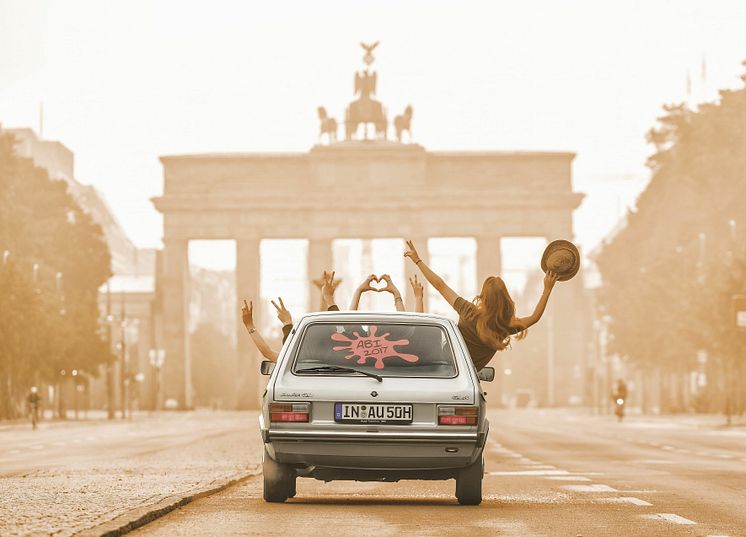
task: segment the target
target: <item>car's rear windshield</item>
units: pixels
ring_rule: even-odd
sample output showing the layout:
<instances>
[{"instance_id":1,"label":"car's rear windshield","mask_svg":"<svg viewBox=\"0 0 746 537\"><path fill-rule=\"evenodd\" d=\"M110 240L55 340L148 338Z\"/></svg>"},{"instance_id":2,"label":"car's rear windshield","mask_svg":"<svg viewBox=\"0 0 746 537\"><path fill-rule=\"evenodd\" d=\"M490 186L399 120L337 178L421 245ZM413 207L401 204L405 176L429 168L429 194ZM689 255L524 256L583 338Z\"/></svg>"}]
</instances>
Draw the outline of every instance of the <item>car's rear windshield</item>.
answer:
<instances>
[{"instance_id":1,"label":"car's rear windshield","mask_svg":"<svg viewBox=\"0 0 746 537\"><path fill-rule=\"evenodd\" d=\"M448 336L442 327L430 324L405 324L313 323L306 328L302 336L293 369L296 374L318 374L318 372L301 372L305 369L331 366L353 368L386 377L434 377L447 378L456 376L454 356Z\"/></svg>"}]
</instances>

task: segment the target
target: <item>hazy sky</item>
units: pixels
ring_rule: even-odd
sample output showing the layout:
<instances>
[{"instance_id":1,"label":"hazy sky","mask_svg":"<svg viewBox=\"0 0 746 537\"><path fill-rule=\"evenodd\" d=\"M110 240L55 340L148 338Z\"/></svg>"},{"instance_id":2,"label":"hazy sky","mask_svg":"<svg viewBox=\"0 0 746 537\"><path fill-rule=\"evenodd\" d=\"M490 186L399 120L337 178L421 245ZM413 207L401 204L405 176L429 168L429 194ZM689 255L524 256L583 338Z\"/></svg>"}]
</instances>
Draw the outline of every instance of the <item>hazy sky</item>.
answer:
<instances>
[{"instance_id":1,"label":"hazy sky","mask_svg":"<svg viewBox=\"0 0 746 537\"><path fill-rule=\"evenodd\" d=\"M158 155L195 152L307 151L317 139L316 106L323 104L338 119L352 96L353 71L361 66L360 40L380 40L375 67L379 74L378 94L393 116L410 103L414 106L413 130L416 140L428 149L569 150L578 154L574 167L575 189L589 194L576 216L576 239L588 250L606 233L646 181L645 158L651 152L643 137L666 103L685 99L686 75L690 70L694 98L713 98L717 88L738 86L746 51L746 2L713 0L416 2L302 1L298 2L76 1L0 0L0 122L7 127L38 126L39 101L45 102L44 136L62 141L75 152L77 179L100 188L134 242L142 246L158 246L162 232L161 221L148 199L162 191L162 173ZM702 59L706 59L706 85L701 82Z\"/></svg>"}]
</instances>

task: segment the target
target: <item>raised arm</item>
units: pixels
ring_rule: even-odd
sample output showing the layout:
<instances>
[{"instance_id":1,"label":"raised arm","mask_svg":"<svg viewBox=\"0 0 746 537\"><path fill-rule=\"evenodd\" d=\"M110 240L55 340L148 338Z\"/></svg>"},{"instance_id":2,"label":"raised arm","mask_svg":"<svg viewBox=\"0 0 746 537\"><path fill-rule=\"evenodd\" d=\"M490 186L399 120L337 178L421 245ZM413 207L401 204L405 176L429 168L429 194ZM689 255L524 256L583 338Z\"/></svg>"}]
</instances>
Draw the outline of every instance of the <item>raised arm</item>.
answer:
<instances>
[{"instance_id":1,"label":"raised arm","mask_svg":"<svg viewBox=\"0 0 746 537\"><path fill-rule=\"evenodd\" d=\"M334 297L334 292L336 287L334 283L334 279L335 271L330 272L324 271L322 277L322 283L321 292L323 300L326 302L327 310L335 309L338 310Z\"/></svg>"},{"instance_id":2,"label":"raised arm","mask_svg":"<svg viewBox=\"0 0 746 537\"><path fill-rule=\"evenodd\" d=\"M422 283L418 279L416 274L414 277L409 279L410 283L412 287L415 300L415 311L420 313L424 313L424 289Z\"/></svg>"},{"instance_id":3,"label":"raised arm","mask_svg":"<svg viewBox=\"0 0 746 537\"><path fill-rule=\"evenodd\" d=\"M277 360L279 353L271 349L259 332L255 329L253 318L253 301L247 304L246 300L243 300L242 315L242 321L255 345L260 352L266 359L274 362Z\"/></svg>"},{"instance_id":4,"label":"raised arm","mask_svg":"<svg viewBox=\"0 0 746 537\"><path fill-rule=\"evenodd\" d=\"M407 249L404 254L405 257L409 257L419 268L425 278L443 297L453 307L456 300L459 296L456 292L447 285L444 280L430 269L425 262L421 260L412 241L407 240Z\"/></svg>"},{"instance_id":5,"label":"raised arm","mask_svg":"<svg viewBox=\"0 0 746 537\"><path fill-rule=\"evenodd\" d=\"M554 285L557 280L557 274L551 272L547 272L544 279L544 290L533 312L530 316L516 319L517 323L521 328L526 329L539 321L545 311L548 300Z\"/></svg>"},{"instance_id":6,"label":"raised arm","mask_svg":"<svg viewBox=\"0 0 746 537\"><path fill-rule=\"evenodd\" d=\"M401 295L398 289L393 282L388 274L384 274L381 278L385 281L387 285L380 291L390 292L394 297L395 307L397 311L406 311Z\"/></svg>"},{"instance_id":7,"label":"raised arm","mask_svg":"<svg viewBox=\"0 0 746 537\"><path fill-rule=\"evenodd\" d=\"M355 291L352 298L350 305L350 310L357 311L359 307L359 303L362 293L369 291L376 291L370 284L377 279L375 275L371 274L361 283Z\"/></svg>"}]
</instances>

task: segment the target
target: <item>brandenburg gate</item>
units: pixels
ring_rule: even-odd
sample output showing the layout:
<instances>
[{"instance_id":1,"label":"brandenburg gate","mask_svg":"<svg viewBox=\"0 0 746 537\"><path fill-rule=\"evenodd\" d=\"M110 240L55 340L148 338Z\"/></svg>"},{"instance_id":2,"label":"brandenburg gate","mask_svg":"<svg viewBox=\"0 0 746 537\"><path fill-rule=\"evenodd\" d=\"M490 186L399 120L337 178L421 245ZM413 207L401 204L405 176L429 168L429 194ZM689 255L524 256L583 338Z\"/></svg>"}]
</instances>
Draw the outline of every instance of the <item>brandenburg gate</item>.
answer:
<instances>
[{"instance_id":1,"label":"brandenburg gate","mask_svg":"<svg viewBox=\"0 0 746 537\"><path fill-rule=\"evenodd\" d=\"M425 258L428 237L474 237L477 245L477 286L489 275L501 274L500 237L540 236L549 239L573 237L572 213L583 197L571 189L571 164L575 154L562 152L428 151L418 144L387 140L378 125L372 138L349 131L360 123L380 124L381 118L364 115L386 113L380 106L366 107L363 101L356 118L349 107L345 118L346 140L337 142L329 129L329 118L319 113L330 143L316 145L307 153L198 154L160 157L164 168L164 194L152 201L164 217L162 284L165 360L163 372L163 397L176 399L182 409L192 407L188 321L189 287L188 245L190 240L236 240L236 297L260 297L260 240L265 239L306 239L308 243L309 307L318 304L318 291L309 279L318 277L324 269L332 269L332 240L337 239L412 238ZM576 311L580 278L556 286L552 299L560 315L555 315L553 331L554 379L559 389L571 380L571 372L583 353ZM257 407L264 380L259 374L260 358L238 317L238 348L243 406ZM374 82L358 101L372 98L376 90ZM418 269L406 262L407 277ZM409 129L411 107L404 126ZM558 390L556 404L564 403ZM412 297L406 296L406 304L413 304ZM401 140L401 122L396 129Z\"/></svg>"}]
</instances>

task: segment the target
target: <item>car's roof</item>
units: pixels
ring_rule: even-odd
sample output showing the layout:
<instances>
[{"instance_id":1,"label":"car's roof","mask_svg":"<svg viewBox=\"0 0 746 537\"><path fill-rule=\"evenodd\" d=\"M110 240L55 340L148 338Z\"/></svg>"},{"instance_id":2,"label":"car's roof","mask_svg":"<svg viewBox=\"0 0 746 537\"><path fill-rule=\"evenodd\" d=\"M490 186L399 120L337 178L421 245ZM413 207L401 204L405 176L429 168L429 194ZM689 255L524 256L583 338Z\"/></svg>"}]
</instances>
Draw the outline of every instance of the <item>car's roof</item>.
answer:
<instances>
[{"instance_id":1,"label":"car's roof","mask_svg":"<svg viewBox=\"0 0 746 537\"><path fill-rule=\"evenodd\" d=\"M405 322L418 323L422 322L444 324L450 324L452 321L445 316L425 313L409 312L373 311L320 311L304 314L299 323L304 321L311 322L317 321L332 322L336 321L362 323L366 321L380 323L390 322L399 323Z\"/></svg>"}]
</instances>

